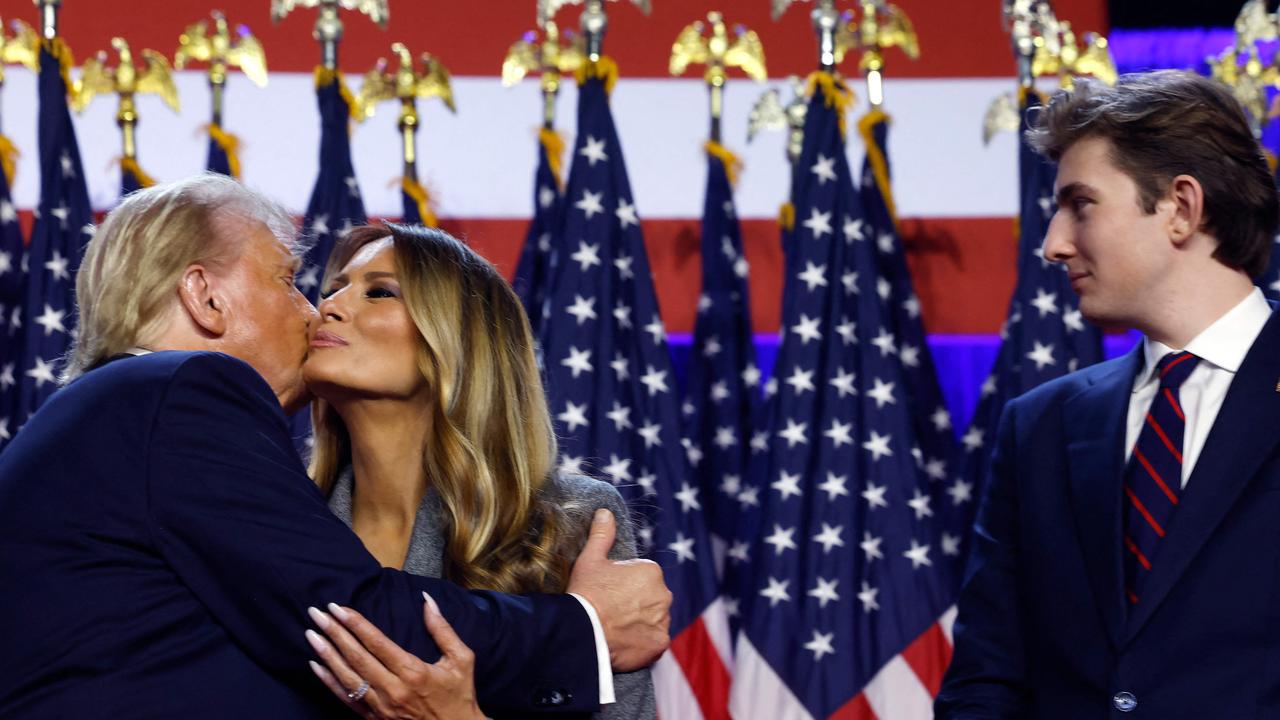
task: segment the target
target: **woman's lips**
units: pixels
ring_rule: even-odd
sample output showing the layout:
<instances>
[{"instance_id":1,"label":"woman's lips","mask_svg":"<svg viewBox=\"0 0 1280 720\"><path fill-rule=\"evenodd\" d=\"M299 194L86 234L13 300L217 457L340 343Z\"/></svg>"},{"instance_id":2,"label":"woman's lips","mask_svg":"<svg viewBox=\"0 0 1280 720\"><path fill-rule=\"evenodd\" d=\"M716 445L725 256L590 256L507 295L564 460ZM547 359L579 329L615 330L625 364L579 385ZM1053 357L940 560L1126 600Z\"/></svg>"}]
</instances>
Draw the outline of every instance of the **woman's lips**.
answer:
<instances>
[{"instance_id":1,"label":"woman's lips","mask_svg":"<svg viewBox=\"0 0 1280 720\"><path fill-rule=\"evenodd\" d=\"M343 339L335 334L321 330L311 339L310 346L314 348L346 346L348 343Z\"/></svg>"}]
</instances>

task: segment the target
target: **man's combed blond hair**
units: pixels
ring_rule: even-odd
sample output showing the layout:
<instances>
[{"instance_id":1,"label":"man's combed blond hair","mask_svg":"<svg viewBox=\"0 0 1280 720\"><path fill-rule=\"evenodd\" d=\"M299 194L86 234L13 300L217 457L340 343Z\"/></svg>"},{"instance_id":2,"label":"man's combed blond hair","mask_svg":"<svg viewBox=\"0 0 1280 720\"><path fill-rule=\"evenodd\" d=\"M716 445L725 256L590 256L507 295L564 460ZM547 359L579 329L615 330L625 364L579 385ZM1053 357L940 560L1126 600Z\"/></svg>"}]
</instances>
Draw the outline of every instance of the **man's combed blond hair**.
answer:
<instances>
[{"instance_id":1,"label":"man's combed blond hair","mask_svg":"<svg viewBox=\"0 0 1280 720\"><path fill-rule=\"evenodd\" d=\"M363 245L392 236L396 270L409 316L419 332L418 366L430 389L430 423L421 458L423 475L440 496L444 513L445 577L464 587L509 592L562 592L568 583L570 563L584 540L568 526L567 514L582 513L572 500L557 506L546 493L558 449L536 361L531 328L518 298L493 265L443 231L390 224L356 228L334 248L326 273L325 286ZM351 462L351 442L341 418L330 403L317 399L312 406L315 445L311 466L312 478L328 493L341 470Z\"/></svg>"},{"instance_id":2,"label":"man's combed blond hair","mask_svg":"<svg viewBox=\"0 0 1280 720\"><path fill-rule=\"evenodd\" d=\"M215 270L234 264L244 246L245 227L261 222L295 254L300 251L291 217L277 203L225 176L207 173L180 181L156 185L127 196L118 207L109 213L88 243L76 281L77 334L62 380L67 383L102 361L135 347L148 345L165 329L183 271L192 264L203 264Z\"/></svg>"}]
</instances>

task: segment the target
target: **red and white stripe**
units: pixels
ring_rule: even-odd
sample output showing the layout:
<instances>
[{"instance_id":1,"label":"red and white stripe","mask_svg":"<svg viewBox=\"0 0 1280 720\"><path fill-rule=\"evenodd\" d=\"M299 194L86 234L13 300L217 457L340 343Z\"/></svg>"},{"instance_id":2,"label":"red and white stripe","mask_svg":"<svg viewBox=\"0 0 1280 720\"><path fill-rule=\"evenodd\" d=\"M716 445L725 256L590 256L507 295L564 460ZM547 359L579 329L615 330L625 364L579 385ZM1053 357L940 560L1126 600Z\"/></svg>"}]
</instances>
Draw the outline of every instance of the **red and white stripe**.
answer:
<instances>
[{"instance_id":1,"label":"red and white stripe","mask_svg":"<svg viewBox=\"0 0 1280 720\"><path fill-rule=\"evenodd\" d=\"M933 717L932 704L951 656L953 643L952 634L956 611L953 606L900 654L891 659L859 693L829 717L835 720L927 720ZM737 660L729 710L735 720L815 720L744 634L740 635L736 646Z\"/></svg>"},{"instance_id":2,"label":"red and white stripe","mask_svg":"<svg viewBox=\"0 0 1280 720\"><path fill-rule=\"evenodd\" d=\"M731 641L726 608L718 598L690 626L673 638L670 650L662 656L653 668L658 714L664 720L729 720L728 705L733 666Z\"/></svg>"},{"instance_id":3,"label":"red and white stripe","mask_svg":"<svg viewBox=\"0 0 1280 720\"><path fill-rule=\"evenodd\" d=\"M1013 66L997 3L939 3L932 0L899 0L918 31L923 57L915 63L889 51L885 107L893 118L890 151L902 230L930 332L994 332L1000 326L1014 281L1015 140L1008 135L983 148L979 131L988 100L1012 87ZM464 236L508 273L513 271L532 206L532 180L540 102L535 81L505 90L496 79L507 47L533 24L534 0L497 0L481 3L392 2L390 31L378 31L368 20L344 12L346 34L339 54L353 91L361 74L397 40L434 54L452 71L459 114L451 117L439 104L424 104L419 167L445 228ZM699 284L698 227L705 173L706 92L698 78L671 79L665 72L670 45L683 26L717 8L760 33L773 78L811 71L816 53L807 4L798 2L775 24L764 0L718 5L706 0L657 0L648 19L629 3L611 4L606 48L623 72L612 100L667 327L678 333L692 330ZM217 4L233 23L247 23L267 49L272 82L262 90L233 75L227 98L226 128L242 138L244 181L273 195L301 216L316 173L318 130L311 71L319 52L310 35L315 11L300 10L273 27L263 0L225 0ZM746 117L762 86L735 79L726 94L724 137L746 164L736 192L751 276L756 331L777 330L783 277L775 216L789 182L781 134L768 134L746 144ZM152 97L140 96L139 155L144 168L161 181L201 170L206 153L201 127L209 118L209 92L198 70L177 73L183 111L176 116ZM98 3L71 3L61 11L62 33L79 59L108 46L112 35L122 34L136 51L147 46L171 54L180 32L214 4L162 3L154 11L126 18ZM353 128L353 157L368 210L373 217L399 215L399 144L394 107L386 106L373 120ZM38 191L34 77L22 68L9 68L2 98L3 128L23 152L14 195L19 209L33 208ZM76 123L94 206L107 209L117 200L119 139L112 98L99 98ZM1054 9L1078 28L1104 30L1103 0L1059 0ZM571 139L576 95L569 82L559 104L559 128ZM855 132L849 139L851 161L860 168L862 149ZM558 19L572 27L577 9L571 5Z\"/></svg>"}]
</instances>

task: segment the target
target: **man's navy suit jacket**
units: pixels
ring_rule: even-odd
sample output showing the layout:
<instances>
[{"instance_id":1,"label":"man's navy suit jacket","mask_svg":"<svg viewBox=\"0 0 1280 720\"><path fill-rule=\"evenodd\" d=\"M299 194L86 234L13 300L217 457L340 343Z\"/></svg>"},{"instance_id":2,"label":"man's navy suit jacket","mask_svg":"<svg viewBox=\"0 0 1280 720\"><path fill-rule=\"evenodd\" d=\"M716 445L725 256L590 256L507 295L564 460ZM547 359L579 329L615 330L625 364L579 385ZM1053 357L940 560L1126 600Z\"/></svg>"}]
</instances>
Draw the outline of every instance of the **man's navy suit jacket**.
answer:
<instances>
[{"instance_id":1,"label":"man's navy suit jacket","mask_svg":"<svg viewBox=\"0 0 1280 720\"><path fill-rule=\"evenodd\" d=\"M1010 403L1002 420L987 497L975 531L974 555L959 603L954 658L935 706L940 718L1091 718L1229 719L1280 718L1280 315L1274 312L1234 378L1156 556L1140 604L1129 608L1122 589L1122 493L1127 415L1133 381L1143 362L1141 349L1047 384ZM1120 693L1130 693L1138 704L1122 713L1113 699Z\"/></svg>"},{"instance_id":2,"label":"man's navy suit jacket","mask_svg":"<svg viewBox=\"0 0 1280 720\"><path fill-rule=\"evenodd\" d=\"M315 656L304 638L308 607L334 602L358 609L403 647L431 662L440 655L424 629L421 591L428 591L477 658L476 681L483 708L523 716L542 710L593 710L598 704L598 672L591 624L577 600L565 595L512 596L463 590L449 583L382 568L352 532L331 513L294 452L284 415L268 385L248 364L220 354L165 352L113 361L61 389L33 416L0 458L0 718L304 718L352 715L311 675L306 662Z\"/></svg>"}]
</instances>

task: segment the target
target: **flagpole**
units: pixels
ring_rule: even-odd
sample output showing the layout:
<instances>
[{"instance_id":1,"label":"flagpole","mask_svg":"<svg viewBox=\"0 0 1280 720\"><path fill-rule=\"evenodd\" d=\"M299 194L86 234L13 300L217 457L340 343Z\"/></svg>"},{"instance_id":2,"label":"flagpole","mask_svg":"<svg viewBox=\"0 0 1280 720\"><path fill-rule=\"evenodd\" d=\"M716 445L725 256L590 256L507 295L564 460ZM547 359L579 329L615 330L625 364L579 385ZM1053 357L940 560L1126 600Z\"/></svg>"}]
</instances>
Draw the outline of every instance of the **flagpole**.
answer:
<instances>
[{"instance_id":1,"label":"flagpole","mask_svg":"<svg viewBox=\"0 0 1280 720\"><path fill-rule=\"evenodd\" d=\"M821 71L833 74L837 61L836 34L840 17L834 6L834 0L820 0L819 4L811 13L811 18L819 40L819 66Z\"/></svg>"},{"instance_id":2,"label":"flagpole","mask_svg":"<svg viewBox=\"0 0 1280 720\"><path fill-rule=\"evenodd\" d=\"M42 37L47 40L52 40L58 36L58 18L59 10L62 0L36 0L40 7L41 13L41 19Z\"/></svg>"}]
</instances>

